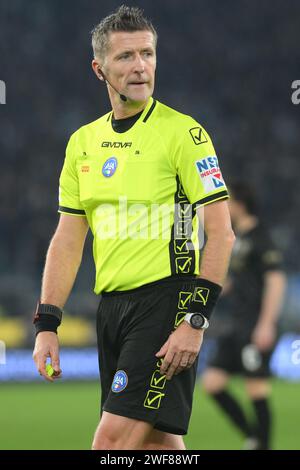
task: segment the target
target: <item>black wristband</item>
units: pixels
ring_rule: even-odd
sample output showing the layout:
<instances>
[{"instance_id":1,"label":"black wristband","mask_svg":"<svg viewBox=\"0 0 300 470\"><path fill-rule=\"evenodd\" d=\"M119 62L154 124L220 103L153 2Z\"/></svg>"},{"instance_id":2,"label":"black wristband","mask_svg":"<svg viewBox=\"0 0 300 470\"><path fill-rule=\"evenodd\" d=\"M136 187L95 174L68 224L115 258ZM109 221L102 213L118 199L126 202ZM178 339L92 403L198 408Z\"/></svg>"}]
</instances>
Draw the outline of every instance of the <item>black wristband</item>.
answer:
<instances>
[{"instance_id":1,"label":"black wristband","mask_svg":"<svg viewBox=\"0 0 300 470\"><path fill-rule=\"evenodd\" d=\"M36 329L36 336L39 332L46 331L51 331L57 333L57 327L61 324L62 314L62 310L58 307L54 305L48 304L42 304L38 302L33 321Z\"/></svg>"},{"instance_id":2,"label":"black wristband","mask_svg":"<svg viewBox=\"0 0 300 470\"><path fill-rule=\"evenodd\" d=\"M195 278L196 285L192 299L189 307L192 312L198 312L204 315L209 320L220 295L222 288L221 286L208 280L201 278Z\"/></svg>"},{"instance_id":3,"label":"black wristband","mask_svg":"<svg viewBox=\"0 0 300 470\"><path fill-rule=\"evenodd\" d=\"M57 329L60 324L60 321L54 316L53 316L46 314L40 314L38 320L34 322L36 332L36 336L39 332L48 331L53 332L57 334Z\"/></svg>"}]
</instances>

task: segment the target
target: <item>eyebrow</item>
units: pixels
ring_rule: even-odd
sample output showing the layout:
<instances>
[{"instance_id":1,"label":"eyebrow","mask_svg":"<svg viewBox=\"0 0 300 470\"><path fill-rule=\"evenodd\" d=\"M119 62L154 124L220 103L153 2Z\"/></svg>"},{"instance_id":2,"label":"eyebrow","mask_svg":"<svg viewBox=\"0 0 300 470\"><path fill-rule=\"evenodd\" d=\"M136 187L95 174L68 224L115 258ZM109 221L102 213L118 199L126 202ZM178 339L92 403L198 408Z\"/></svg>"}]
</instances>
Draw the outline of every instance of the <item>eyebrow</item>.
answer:
<instances>
[{"instance_id":1,"label":"eyebrow","mask_svg":"<svg viewBox=\"0 0 300 470\"><path fill-rule=\"evenodd\" d=\"M129 50L125 50L117 54L116 55L115 57L117 58L123 55L124 54L131 54L135 52L135 50L133 49L127 49ZM145 47L138 52L154 52L154 48L153 48L149 46L147 47Z\"/></svg>"}]
</instances>

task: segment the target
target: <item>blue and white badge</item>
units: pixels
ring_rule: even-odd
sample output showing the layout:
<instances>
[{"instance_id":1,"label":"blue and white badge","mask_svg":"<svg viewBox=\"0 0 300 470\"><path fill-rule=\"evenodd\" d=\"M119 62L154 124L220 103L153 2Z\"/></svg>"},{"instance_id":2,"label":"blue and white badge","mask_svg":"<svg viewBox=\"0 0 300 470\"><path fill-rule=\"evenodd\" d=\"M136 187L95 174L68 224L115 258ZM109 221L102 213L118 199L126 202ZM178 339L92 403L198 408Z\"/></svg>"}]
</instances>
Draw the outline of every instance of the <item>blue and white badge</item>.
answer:
<instances>
[{"instance_id":1,"label":"blue and white badge","mask_svg":"<svg viewBox=\"0 0 300 470\"><path fill-rule=\"evenodd\" d=\"M103 176L108 177L112 177L115 172L117 168L118 164L118 162L116 158L114 157L112 157L107 160L106 160L104 164L103 163L102 172Z\"/></svg>"},{"instance_id":2,"label":"blue and white badge","mask_svg":"<svg viewBox=\"0 0 300 470\"><path fill-rule=\"evenodd\" d=\"M121 370L117 371L114 377L111 388L112 392L118 393L124 390L126 387L128 383L128 379L127 375L124 370Z\"/></svg>"},{"instance_id":3,"label":"blue and white badge","mask_svg":"<svg viewBox=\"0 0 300 470\"><path fill-rule=\"evenodd\" d=\"M220 188L224 188L225 185L219 165L217 157L214 154L213 156L209 156L196 161L196 167L201 179L203 185L206 192L210 192Z\"/></svg>"}]
</instances>

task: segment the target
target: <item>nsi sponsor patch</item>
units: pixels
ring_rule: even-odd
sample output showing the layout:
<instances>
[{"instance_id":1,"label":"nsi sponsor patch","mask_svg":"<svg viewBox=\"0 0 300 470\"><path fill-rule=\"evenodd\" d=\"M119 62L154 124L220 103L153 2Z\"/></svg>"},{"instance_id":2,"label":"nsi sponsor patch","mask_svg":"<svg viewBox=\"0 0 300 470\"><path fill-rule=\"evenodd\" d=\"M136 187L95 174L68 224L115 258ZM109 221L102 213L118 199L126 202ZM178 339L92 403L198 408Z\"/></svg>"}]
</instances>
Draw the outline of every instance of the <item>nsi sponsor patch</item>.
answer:
<instances>
[{"instance_id":1,"label":"nsi sponsor patch","mask_svg":"<svg viewBox=\"0 0 300 470\"><path fill-rule=\"evenodd\" d=\"M224 187L225 185L219 166L218 160L216 156L209 156L195 162L196 166L201 178L202 183L206 192L214 191L215 190Z\"/></svg>"}]
</instances>

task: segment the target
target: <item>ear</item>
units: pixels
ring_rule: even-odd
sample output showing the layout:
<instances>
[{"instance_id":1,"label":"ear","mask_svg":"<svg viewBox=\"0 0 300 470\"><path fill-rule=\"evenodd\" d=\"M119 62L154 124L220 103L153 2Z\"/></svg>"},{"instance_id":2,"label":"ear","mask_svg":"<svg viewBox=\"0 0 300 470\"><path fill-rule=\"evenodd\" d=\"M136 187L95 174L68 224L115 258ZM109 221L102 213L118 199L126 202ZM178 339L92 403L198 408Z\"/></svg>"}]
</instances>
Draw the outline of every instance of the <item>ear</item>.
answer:
<instances>
[{"instance_id":1,"label":"ear","mask_svg":"<svg viewBox=\"0 0 300 470\"><path fill-rule=\"evenodd\" d=\"M97 71L98 77L101 81L105 81L103 73L100 67L98 65Z\"/></svg>"},{"instance_id":2,"label":"ear","mask_svg":"<svg viewBox=\"0 0 300 470\"><path fill-rule=\"evenodd\" d=\"M92 66L93 70L99 80L100 79L101 81L105 81L101 68L101 66L97 60L93 59L92 62Z\"/></svg>"}]
</instances>

